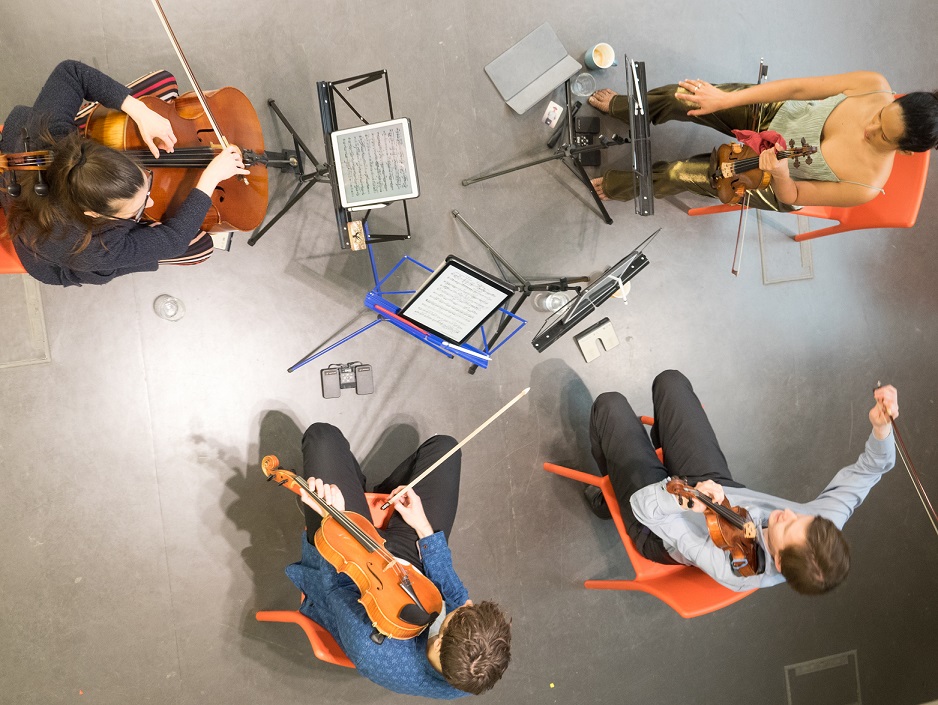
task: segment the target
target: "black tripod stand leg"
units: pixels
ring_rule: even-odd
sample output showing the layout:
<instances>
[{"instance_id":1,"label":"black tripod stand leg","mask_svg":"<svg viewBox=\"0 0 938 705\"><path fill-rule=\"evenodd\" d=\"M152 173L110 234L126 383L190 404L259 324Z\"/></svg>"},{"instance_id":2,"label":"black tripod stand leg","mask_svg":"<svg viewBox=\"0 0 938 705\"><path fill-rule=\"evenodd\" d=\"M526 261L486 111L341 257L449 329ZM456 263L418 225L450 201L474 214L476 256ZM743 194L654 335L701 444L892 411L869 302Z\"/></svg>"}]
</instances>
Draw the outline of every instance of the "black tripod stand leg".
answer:
<instances>
[{"instance_id":1,"label":"black tripod stand leg","mask_svg":"<svg viewBox=\"0 0 938 705\"><path fill-rule=\"evenodd\" d=\"M508 326L511 320L513 320L511 316L502 313L499 324L492 336L488 339L487 343L489 348L497 341ZM529 291L522 290L517 301L510 309L512 315L515 315L530 295ZM468 374L474 374L479 365L472 364L468 370Z\"/></svg>"},{"instance_id":2,"label":"black tripod stand leg","mask_svg":"<svg viewBox=\"0 0 938 705\"><path fill-rule=\"evenodd\" d=\"M600 216L606 224L614 224L612 220L590 179L582 165L575 157L568 160L563 161L579 178L587 188L592 196L595 203L600 212Z\"/></svg>"},{"instance_id":3,"label":"black tripod stand leg","mask_svg":"<svg viewBox=\"0 0 938 705\"><path fill-rule=\"evenodd\" d=\"M475 183L507 174L554 160L563 159L564 155L563 152L558 152L549 156L502 170L486 174L479 175L466 179L461 182L464 187Z\"/></svg>"},{"instance_id":4,"label":"black tripod stand leg","mask_svg":"<svg viewBox=\"0 0 938 705\"><path fill-rule=\"evenodd\" d=\"M318 182L314 180L310 180L304 184L298 183L291 197L280 211L265 225L256 229L252 235L248 240L248 245L252 246L285 214L295 203L299 201L312 186Z\"/></svg>"},{"instance_id":5,"label":"black tripod stand leg","mask_svg":"<svg viewBox=\"0 0 938 705\"><path fill-rule=\"evenodd\" d=\"M295 143L299 145L302 150L313 163L319 168L320 163L309 148L305 144L284 115L277 106L274 99L269 99L268 104L275 113L294 139Z\"/></svg>"}]
</instances>

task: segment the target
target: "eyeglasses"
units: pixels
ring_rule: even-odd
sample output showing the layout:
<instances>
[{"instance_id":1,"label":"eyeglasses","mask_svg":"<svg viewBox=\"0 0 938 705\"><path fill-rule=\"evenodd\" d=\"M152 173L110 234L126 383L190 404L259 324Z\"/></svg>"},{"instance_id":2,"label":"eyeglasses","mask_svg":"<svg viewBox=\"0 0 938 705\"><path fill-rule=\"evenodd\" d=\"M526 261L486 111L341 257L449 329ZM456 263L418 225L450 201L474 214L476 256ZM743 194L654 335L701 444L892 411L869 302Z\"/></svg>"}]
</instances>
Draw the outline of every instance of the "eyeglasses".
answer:
<instances>
[{"instance_id":1,"label":"eyeglasses","mask_svg":"<svg viewBox=\"0 0 938 705\"><path fill-rule=\"evenodd\" d=\"M139 223L143 216L145 210L149 202L151 192L154 180L154 176L152 171L148 169L143 169L147 175L147 184L146 195L143 203L132 220Z\"/></svg>"}]
</instances>

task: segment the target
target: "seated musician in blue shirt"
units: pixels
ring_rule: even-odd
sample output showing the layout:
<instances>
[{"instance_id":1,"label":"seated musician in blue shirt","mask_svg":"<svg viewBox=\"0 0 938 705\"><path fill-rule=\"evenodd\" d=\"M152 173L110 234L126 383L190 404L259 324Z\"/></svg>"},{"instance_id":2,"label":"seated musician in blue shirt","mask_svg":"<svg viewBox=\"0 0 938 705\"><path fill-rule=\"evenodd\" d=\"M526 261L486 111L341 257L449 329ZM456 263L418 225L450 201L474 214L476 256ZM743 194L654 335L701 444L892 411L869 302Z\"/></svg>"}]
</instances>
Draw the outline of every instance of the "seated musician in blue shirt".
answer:
<instances>
[{"instance_id":1,"label":"seated musician in blue shirt","mask_svg":"<svg viewBox=\"0 0 938 705\"><path fill-rule=\"evenodd\" d=\"M326 562L312 541L324 511L305 495L303 507L308 530L302 543L302 560L286 568L287 575L305 595L300 611L328 630L362 676L394 692L440 699L452 699L489 690L501 678L510 660L510 621L494 602L473 603L453 567L447 540L453 525L458 501L461 455L459 450L393 503L395 511L385 529L378 529L390 553L420 569L439 590L444 600L444 612L421 634L406 641L378 636L360 601L361 594L351 579ZM304 472L311 488L332 507L371 517L364 493L365 478L341 430L320 422L309 427L303 437ZM393 494L454 448L456 441L447 436L433 436L403 462L374 491Z\"/></svg>"},{"instance_id":2,"label":"seated musician in blue shirt","mask_svg":"<svg viewBox=\"0 0 938 705\"><path fill-rule=\"evenodd\" d=\"M849 548L841 529L872 488L896 463L891 420L898 416L897 391L890 385L874 390L875 404L868 414L873 430L858 461L838 471L816 499L803 504L750 490L733 479L709 421L688 379L678 371L670 370L659 374L653 385L655 423L651 430L651 440L623 394L602 393L593 405L590 427L592 451L601 473L610 477L627 531L641 554L654 562L696 566L726 587L740 592L786 582L799 593L814 595L827 592L843 582L850 567ZM718 504L725 497L732 505L747 509L756 527L756 563L753 575L744 576L731 563L729 554L714 544L707 529L702 501L690 502L666 491L667 477L679 476ZM590 487L585 492L592 511L602 518L610 518L609 509L598 488ZM653 447L662 447L664 462L659 461Z\"/></svg>"}]
</instances>

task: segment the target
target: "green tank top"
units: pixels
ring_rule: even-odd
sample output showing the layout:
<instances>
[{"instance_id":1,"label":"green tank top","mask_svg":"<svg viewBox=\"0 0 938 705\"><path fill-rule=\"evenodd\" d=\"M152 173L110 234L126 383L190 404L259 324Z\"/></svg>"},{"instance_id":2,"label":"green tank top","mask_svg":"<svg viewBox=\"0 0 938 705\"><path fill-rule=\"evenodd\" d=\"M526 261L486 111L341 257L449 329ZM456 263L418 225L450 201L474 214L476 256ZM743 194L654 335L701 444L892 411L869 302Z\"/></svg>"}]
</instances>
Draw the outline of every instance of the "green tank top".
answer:
<instances>
[{"instance_id":1,"label":"green tank top","mask_svg":"<svg viewBox=\"0 0 938 705\"><path fill-rule=\"evenodd\" d=\"M790 168L791 179L850 183L873 189L885 193L883 189L859 182L843 180L836 176L825 161L821 148L821 134L828 118L834 109L849 96L842 93L820 100L810 100L806 101L790 100L784 102L770 123L769 129L777 132L788 141L789 146L798 146L803 138L812 146L816 146L818 150L812 157L812 164L807 164L805 159L800 159L800 168Z\"/></svg>"}]
</instances>

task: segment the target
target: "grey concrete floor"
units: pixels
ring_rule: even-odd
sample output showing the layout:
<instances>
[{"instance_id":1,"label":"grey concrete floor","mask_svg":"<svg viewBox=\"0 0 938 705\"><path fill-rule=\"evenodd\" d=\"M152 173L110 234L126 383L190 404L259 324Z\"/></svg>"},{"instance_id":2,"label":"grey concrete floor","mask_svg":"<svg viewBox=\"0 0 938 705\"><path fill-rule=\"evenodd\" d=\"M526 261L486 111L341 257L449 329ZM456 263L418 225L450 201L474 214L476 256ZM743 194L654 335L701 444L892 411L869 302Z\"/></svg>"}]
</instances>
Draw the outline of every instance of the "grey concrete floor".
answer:
<instances>
[{"instance_id":1,"label":"grey concrete floor","mask_svg":"<svg viewBox=\"0 0 938 705\"><path fill-rule=\"evenodd\" d=\"M482 70L485 64L546 19L573 55L602 40L646 63L651 86L697 75L712 81L750 80L762 55L775 78L865 69L882 70L896 90L932 89L938 63L933 37L936 3L779 2L741 11L729 3L543 2L182 2L165 0L166 9L203 87L238 86L256 103L271 149L285 141L264 104L272 96L321 155L315 81L388 68L397 114L412 118L423 194L411 206L414 238L375 249L383 272L406 253L434 266L451 253L492 269L484 250L448 215L455 207L526 275L591 273L620 258L655 228L664 229L647 252L652 265L635 280L628 305L605 305L622 345L587 366L569 338L539 355L529 343L543 316L526 307L529 326L476 375L388 327L373 329L323 361L361 360L375 365L376 394L322 400L316 363L288 376L285 368L330 337L368 321L360 302L372 282L365 254L338 250L327 189L318 187L253 249L241 237L203 266L124 277L102 288L42 289L52 363L0 371L1 535L0 701L7 703L403 703L350 671L317 662L297 627L254 622L255 610L294 607L298 594L281 571L298 556L302 521L289 495L263 482L259 458L273 451L287 467L299 464L299 438L307 423L324 419L342 428L374 480L425 437L436 432L462 437L525 385L533 393L465 449L460 508L451 542L457 569L473 597L499 600L513 615L513 664L487 702L786 703L785 665L856 650L862 703L912 705L938 697L934 673L938 542L901 467L886 477L846 527L855 565L847 583L827 598L806 599L778 586L713 615L685 621L649 595L584 590L584 578L632 575L612 525L593 519L574 484L541 471L545 459L587 464L586 426L590 401L603 390L619 390L650 412L650 381L661 369L679 368L695 382L736 476L755 488L807 501L863 449L872 387L879 378L897 385L909 448L935 493L938 302L935 169L914 230L841 234L813 243L814 279L764 286L752 233L739 279L728 274L736 228L733 216L690 219L683 209L699 202L658 201L654 218L636 217L630 204L611 204L614 226L604 226L567 170L555 164L466 188L459 181L489 167L544 153L543 105L520 117L506 107ZM2 112L32 100L51 68L62 58L80 58L125 81L155 67L179 68L149 4L141 0L8 2L0 34ZM667 125L654 130L655 159L710 149L719 138L699 127ZM189 312L178 324L157 319L150 303L164 291L182 298ZM293 183L272 175L272 207L281 205ZM596 74L601 84L624 89L624 73L619 69ZM783 239L769 257L789 260L798 247ZM623 147L605 163L629 163ZM375 220L398 226L390 212Z\"/></svg>"}]
</instances>

